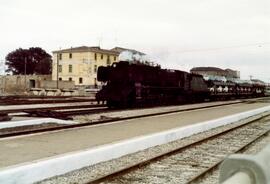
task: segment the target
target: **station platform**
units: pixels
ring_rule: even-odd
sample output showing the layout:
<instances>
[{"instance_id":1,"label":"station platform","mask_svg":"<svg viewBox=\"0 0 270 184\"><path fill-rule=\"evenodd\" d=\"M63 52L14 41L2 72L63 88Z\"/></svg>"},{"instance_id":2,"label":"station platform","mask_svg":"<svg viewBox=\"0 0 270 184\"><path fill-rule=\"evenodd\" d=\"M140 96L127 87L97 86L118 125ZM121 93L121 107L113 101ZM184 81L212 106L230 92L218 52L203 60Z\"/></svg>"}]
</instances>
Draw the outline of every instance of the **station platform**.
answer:
<instances>
[{"instance_id":1,"label":"station platform","mask_svg":"<svg viewBox=\"0 0 270 184\"><path fill-rule=\"evenodd\" d=\"M31 135L2 139L0 141L0 150L1 154L0 161L0 182L6 180L14 181L8 176L19 179L20 183L24 181L29 181L29 176L18 171L36 168L39 163L51 167L46 174L48 176L56 173L56 169L63 169L62 174L67 171L73 165L78 168L83 159L86 159L89 165L119 157L122 155L127 154L144 149L157 143L165 143L174 139L192 135L199 132L219 126L225 125L249 116L270 110L270 102L263 103L247 103L230 105L189 111L136 119L120 121L114 123L54 132ZM34 182L46 177L45 175L34 178L31 172L31 178ZM34 174L38 175L45 172L43 170L39 171L35 170ZM172 130L171 134L166 134L161 138L161 134ZM180 137L176 134L176 130L182 130ZM142 141L146 139L146 143L138 145L138 141ZM61 162L66 162L65 166L56 165ZM110 154L105 155L100 154L103 150ZM74 155L77 155L77 162L74 158ZM91 158L87 155L87 153L91 153ZM112 148L116 146L118 150ZM75 161L73 163L68 161Z\"/></svg>"}]
</instances>

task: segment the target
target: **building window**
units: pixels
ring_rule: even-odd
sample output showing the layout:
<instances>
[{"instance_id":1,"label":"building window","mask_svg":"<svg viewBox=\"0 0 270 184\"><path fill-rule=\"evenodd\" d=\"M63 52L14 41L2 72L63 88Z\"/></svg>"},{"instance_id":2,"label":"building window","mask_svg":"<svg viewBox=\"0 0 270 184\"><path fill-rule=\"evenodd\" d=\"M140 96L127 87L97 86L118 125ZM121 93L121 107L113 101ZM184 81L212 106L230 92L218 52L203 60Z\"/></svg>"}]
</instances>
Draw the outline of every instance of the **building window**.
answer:
<instances>
[{"instance_id":1,"label":"building window","mask_svg":"<svg viewBox=\"0 0 270 184\"><path fill-rule=\"evenodd\" d=\"M62 81L62 79L63 78L59 77L59 81Z\"/></svg>"},{"instance_id":2,"label":"building window","mask_svg":"<svg viewBox=\"0 0 270 184\"><path fill-rule=\"evenodd\" d=\"M88 67L87 71L90 75L92 72L92 67L90 65L89 68Z\"/></svg>"},{"instance_id":3,"label":"building window","mask_svg":"<svg viewBox=\"0 0 270 184\"><path fill-rule=\"evenodd\" d=\"M101 61L103 58L103 54L101 54Z\"/></svg>"},{"instance_id":4,"label":"building window","mask_svg":"<svg viewBox=\"0 0 270 184\"><path fill-rule=\"evenodd\" d=\"M97 65L94 65L94 73L98 72L97 71Z\"/></svg>"},{"instance_id":5,"label":"building window","mask_svg":"<svg viewBox=\"0 0 270 184\"><path fill-rule=\"evenodd\" d=\"M69 81L72 81L72 78L70 76Z\"/></svg>"},{"instance_id":6,"label":"building window","mask_svg":"<svg viewBox=\"0 0 270 184\"><path fill-rule=\"evenodd\" d=\"M97 60L97 53L95 53L94 58L95 56L95 60Z\"/></svg>"},{"instance_id":7,"label":"building window","mask_svg":"<svg viewBox=\"0 0 270 184\"><path fill-rule=\"evenodd\" d=\"M62 65L58 65L58 72L61 73L62 71Z\"/></svg>"},{"instance_id":8,"label":"building window","mask_svg":"<svg viewBox=\"0 0 270 184\"><path fill-rule=\"evenodd\" d=\"M29 82L30 89L31 88L35 88L36 84L36 81L34 79L30 79Z\"/></svg>"},{"instance_id":9,"label":"building window","mask_svg":"<svg viewBox=\"0 0 270 184\"><path fill-rule=\"evenodd\" d=\"M80 77L79 79L79 83L82 84L83 82L83 78Z\"/></svg>"},{"instance_id":10,"label":"building window","mask_svg":"<svg viewBox=\"0 0 270 184\"><path fill-rule=\"evenodd\" d=\"M116 61L116 56L114 56L114 61Z\"/></svg>"},{"instance_id":11,"label":"building window","mask_svg":"<svg viewBox=\"0 0 270 184\"><path fill-rule=\"evenodd\" d=\"M107 65L110 65L111 64L110 60L110 56L108 54L107 59Z\"/></svg>"},{"instance_id":12,"label":"building window","mask_svg":"<svg viewBox=\"0 0 270 184\"><path fill-rule=\"evenodd\" d=\"M69 58L72 58L72 53L69 53Z\"/></svg>"},{"instance_id":13,"label":"building window","mask_svg":"<svg viewBox=\"0 0 270 184\"><path fill-rule=\"evenodd\" d=\"M63 54L59 53L59 60L62 60L62 55Z\"/></svg>"},{"instance_id":14,"label":"building window","mask_svg":"<svg viewBox=\"0 0 270 184\"><path fill-rule=\"evenodd\" d=\"M69 65L69 73L72 73L72 65Z\"/></svg>"}]
</instances>

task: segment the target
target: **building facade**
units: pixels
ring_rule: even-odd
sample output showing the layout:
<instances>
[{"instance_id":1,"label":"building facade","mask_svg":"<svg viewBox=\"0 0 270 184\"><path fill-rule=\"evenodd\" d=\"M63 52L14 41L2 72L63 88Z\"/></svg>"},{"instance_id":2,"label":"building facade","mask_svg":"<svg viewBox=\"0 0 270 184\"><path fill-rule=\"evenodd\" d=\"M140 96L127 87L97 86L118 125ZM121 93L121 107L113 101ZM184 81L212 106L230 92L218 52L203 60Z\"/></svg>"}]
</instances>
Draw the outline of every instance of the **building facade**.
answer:
<instances>
[{"instance_id":1,"label":"building facade","mask_svg":"<svg viewBox=\"0 0 270 184\"><path fill-rule=\"evenodd\" d=\"M99 47L89 47L83 46L79 47L54 51L53 52L53 57L52 76L53 80L57 80L62 81L74 81L76 86L87 86L92 88L101 85L97 80L97 70L99 66L105 66L110 65L114 62L118 62L119 51L102 49ZM56 61L58 56L58 62ZM57 69L57 64L58 66L58 72Z\"/></svg>"},{"instance_id":2,"label":"building facade","mask_svg":"<svg viewBox=\"0 0 270 184\"><path fill-rule=\"evenodd\" d=\"M74 81L76 86L82 86L92 88L96 88L102 85L97 80L97 71L99 66L108 66L115 62L118 62L120 53L124 51L128 51L141 56L146 54L135 50L118 47L109 50L105 49L101 49L100 47L93 47L81 46L83 47L78 47L53 51L52 79L55 81L58 79L60 81Z\"/></svg>"}]
</instances>

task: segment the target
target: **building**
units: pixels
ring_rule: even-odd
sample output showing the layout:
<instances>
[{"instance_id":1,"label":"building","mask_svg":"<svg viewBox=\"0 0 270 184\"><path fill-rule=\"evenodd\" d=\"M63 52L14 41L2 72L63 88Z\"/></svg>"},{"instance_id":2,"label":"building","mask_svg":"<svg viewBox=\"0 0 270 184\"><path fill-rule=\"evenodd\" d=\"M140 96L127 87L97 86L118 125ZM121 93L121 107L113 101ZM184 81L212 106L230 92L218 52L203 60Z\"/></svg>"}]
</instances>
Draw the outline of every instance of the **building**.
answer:
<instances>
[{"instance_id":1,"label":"building","mask_svg":"<svg viewBox=\"0 0 270 184\"><path fill-rule=\"evenodd\" d=\"M51 81L52 77L51 75L2 75L4 76L0 76L0 95L4 94L8 94L15 95L23 94L28 91L32 88L39 88L44 87L44 85L46 82Z\"/></svg>"},{"instance_id":2,"label":"building","mask_svg":"<svg viewBox=\"0 0 270 184\"><path fill-rule=\"evenodd\" d=\"M121 52L127 50L129 51L144 54L140 52L135 50L116 47L110 50L104 49L99 48L101 47L92 47L82 46L78 47L53 51L52 79L62 81L74 81L76 86L82 86L87 87L94 88L101 85L97 80L97 70L99 66L105 66L110 65L114 62L118 62L118 57ZM57 70L57 56L58 58L58 73Z\"/></svg>"},{"instance_id":3,"label":"building","mask_svg":"<svg viewBox=\"0 0 270 184\"><path fill-rule=\"evenodd\" d=\"M115 51L102 49L99 47L91 47L84 46L80 47L72 48L55 51L53 51L53 59L52 76L53 80L57 80L57 76L59 81L63 80L64 81L74 81L75 85L82 86L96 86L100 83L97 82L97 70L99 66L103 66L110 65L114 62L118 62L118 58L119 52ZM57 72L57 56L58 58L58 75Z\"/></svg>"},{"instance_id":4,"label":"building","mask_svg":"<svg viewBox=\"0 0 270 184\"><path fill-rule=\"evenodd\" d=\"M239 80L240 76L240 72L235 70L227 69L224 70L219 68L213 67L195 67L191 69L190 72L196 74L212 76L219 76L229 78L238 78Z\"/></svg>"}]
</instances>

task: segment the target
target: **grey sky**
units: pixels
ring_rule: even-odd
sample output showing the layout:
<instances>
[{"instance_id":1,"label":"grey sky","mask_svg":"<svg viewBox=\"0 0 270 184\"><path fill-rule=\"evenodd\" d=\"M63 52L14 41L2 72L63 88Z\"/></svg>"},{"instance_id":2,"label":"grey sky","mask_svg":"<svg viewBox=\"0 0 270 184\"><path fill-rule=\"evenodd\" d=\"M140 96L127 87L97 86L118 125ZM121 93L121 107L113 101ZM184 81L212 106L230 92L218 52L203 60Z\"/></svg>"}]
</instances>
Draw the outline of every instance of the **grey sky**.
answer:
<instances>
[{"instance_id":1,"label":"grey sky","mask_svg":"<svg viewBox=\"0 0 270 184\"><path fill-rule=\"evenodd\" d=\"M137 49L150 54L154 58L164 67L187 70L195 66L215 66L240 70L242 78L246 78L250 75L270 82L269 68L270 64L270 0L264 0L139 0L40 0L0 0L0 20L1 24L0 45L0 60L4 59L7 53L19 47L26 48L33 46L40 46L50 53L60 47L64 48L85 45L93 46L101 43L101 47L108 48L119 46Z\"/></svg>"}]
</instances>

